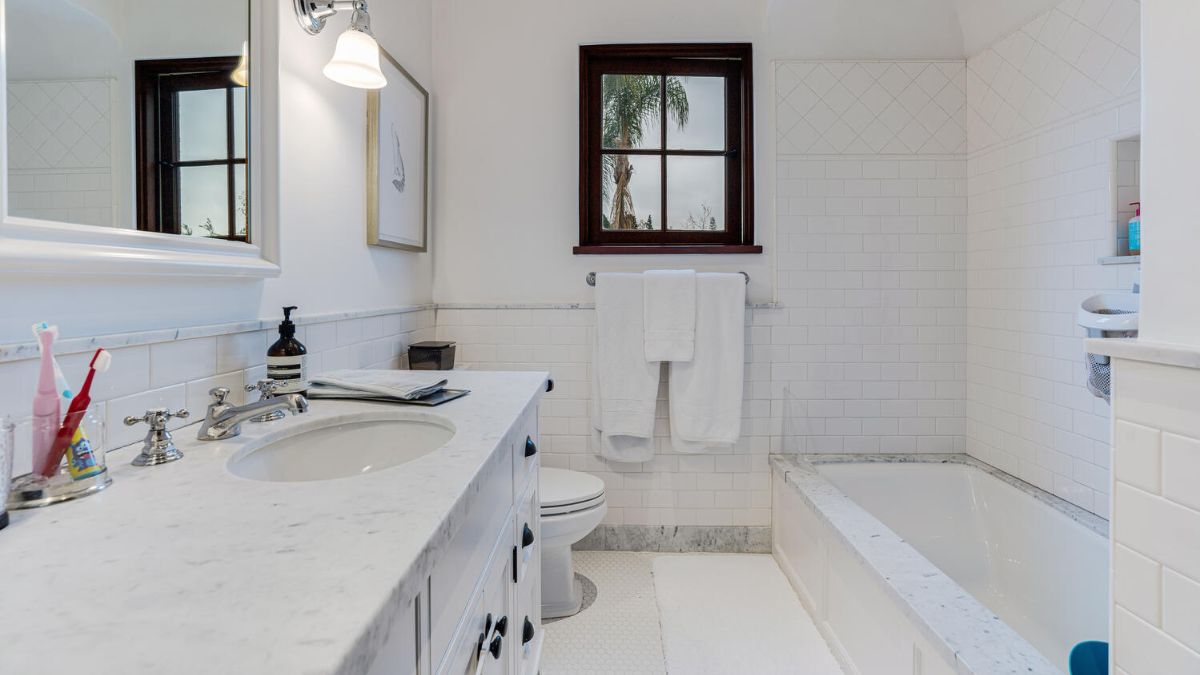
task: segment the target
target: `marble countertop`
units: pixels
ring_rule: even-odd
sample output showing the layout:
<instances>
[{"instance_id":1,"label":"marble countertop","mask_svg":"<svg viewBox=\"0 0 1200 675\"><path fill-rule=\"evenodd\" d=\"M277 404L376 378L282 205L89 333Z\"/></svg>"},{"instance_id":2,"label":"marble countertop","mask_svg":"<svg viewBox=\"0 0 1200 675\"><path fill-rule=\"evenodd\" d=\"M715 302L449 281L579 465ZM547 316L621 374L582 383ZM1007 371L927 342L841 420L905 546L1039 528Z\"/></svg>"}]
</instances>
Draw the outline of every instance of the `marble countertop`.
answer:
<instances>
[{"instance_id":1,"label":"marble countertop","mask_svg":"<svg viewBox=\"0 0 1200 675\"><path fill-rule=\"evenodd\" d=\"M1089 338L1084 341L1087 352L1122 359L1140 361L1196 369L1200 369L1200 348L1183 345L1149 342L1136 338Z\"/></svg>"},{"instance_id":2,"label":"marble countertop","mask_svg":"<svg viewBox=\"0 0 1200 675\"><path fill-rule=\"evenodd\" d=\"M317 400L307 414L267 424L243 424L243 435L223 442L196 442L194 424L174 433L184 459L161 467L137 468L128 464L140 449L138 445L107 454L114 483L98 495L42 509L11 512L12 522L0 535L0 673L186 674L197 673L345 674L366 672L400 610L409 605L472 505L479 477L523 412L544 392L546 373L454 372L451 386L472 389L471 395L435 408L402 407L404 415L437 417L454 425L457 433L445 447L404 465L354 477L302 483L255 482L233 476L225 467L231 456L290 426L326 420L346 422L401 408L384 404Z\"/></svg>"}]
</instances>

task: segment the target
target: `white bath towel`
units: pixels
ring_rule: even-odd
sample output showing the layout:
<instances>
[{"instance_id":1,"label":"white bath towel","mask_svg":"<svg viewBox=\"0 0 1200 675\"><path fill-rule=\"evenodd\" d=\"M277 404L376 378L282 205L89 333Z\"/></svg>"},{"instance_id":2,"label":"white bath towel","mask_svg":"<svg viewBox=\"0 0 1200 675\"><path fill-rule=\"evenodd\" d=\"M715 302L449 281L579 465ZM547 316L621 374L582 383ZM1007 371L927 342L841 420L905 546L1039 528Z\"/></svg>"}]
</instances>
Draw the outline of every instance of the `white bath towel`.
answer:
<instances>
[{"instance_id":1,"label":"white bath towel","mask_svg":"<svg viewBox=\"0 0 1200 675\"><path fill-rule=\"evenodd\" d=\"M697 308L694 358L689 363L671 363L669 382L671 443L678 452L701 452L714 448L727 448L739 439L740 430L744 369L745 282L741 274L697 274Z\"/></svg>"},{"instance_id":2,"label":"white bath towel","mask_svg":"<svg viewBox=\"0 0 1200 675\"><path fill-rule=\"evenodd\" d=\"M694 350L696 299L696 275L694 270L652 270L644 273L645 359L652 362L685 362L692 361Z\"/></svg>"},{"instance_id":3,"label":"white bath towel","mask_svg":"<svg viewBox=\"0 0 1200 675\"><path fill-rule=\"evenodd\" d=\"M596 285L596 324L592 370L592 424L601 455L607 459L623 462L642 462L650 460L654 454L653 436L656 400L659 383L660 364L644 359L643 279L641 274L599 274Z\"/></svg>"}]
</instances>

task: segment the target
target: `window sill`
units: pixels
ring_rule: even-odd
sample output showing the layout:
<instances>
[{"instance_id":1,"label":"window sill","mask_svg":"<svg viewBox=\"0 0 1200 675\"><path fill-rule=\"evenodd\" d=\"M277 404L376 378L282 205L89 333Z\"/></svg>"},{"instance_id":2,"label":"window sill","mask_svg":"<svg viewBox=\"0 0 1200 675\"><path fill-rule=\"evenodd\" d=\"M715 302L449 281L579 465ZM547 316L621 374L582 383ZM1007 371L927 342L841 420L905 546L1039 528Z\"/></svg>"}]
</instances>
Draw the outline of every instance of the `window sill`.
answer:
<instances>
[{"instance_id":1,"label":"window sill","mask_svg":"<svg viewBox=\"0 0 1200 675\"><path fill-rule=\"evenodd\" d=\"M574 246L573 253L577 255L607 254L630 255L698 254L759 254L763 253L763 247L758 245L692 244L660 244L638 245L595 244Z\"/></svg>"}]
</instances>

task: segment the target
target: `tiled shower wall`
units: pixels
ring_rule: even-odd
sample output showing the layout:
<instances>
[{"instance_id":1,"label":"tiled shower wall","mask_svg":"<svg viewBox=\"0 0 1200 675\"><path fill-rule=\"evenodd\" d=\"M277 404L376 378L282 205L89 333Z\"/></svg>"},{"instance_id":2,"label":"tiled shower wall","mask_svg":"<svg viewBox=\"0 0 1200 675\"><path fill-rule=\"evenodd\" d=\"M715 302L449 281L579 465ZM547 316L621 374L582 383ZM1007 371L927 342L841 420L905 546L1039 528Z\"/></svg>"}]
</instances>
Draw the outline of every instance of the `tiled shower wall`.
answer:
<instances>
[{"instance_id":1,"label":"tiled shower wall","mask_svg":"<svg viewBox=\"0 0 1200 675\"><path fill-rule=\"evenodd\" d=\"M1138 4L1132 0L1070 0L1047 12L967 62L968 121L968 374L967 449L970 454L1105 517L1109 506L1109 408L1086 390L1082 330L1075 325L1079 302L1096 292L1131 289L1136 266L1100 266L1098 258L1117 254L1114 205L1116 141L1139 134L1138 71Z\"/></svg>"},{"instance_id":2,"label":"tiled shower wall","mask_svg":"<svg viewBox=\"0 0 1200 675\"><path fill-rule=\"evenodd\" d=\"M96 378L91 397L98 413L105 421L104 448L111 449L142 440L145 427L126 427L121 422L126 415L139 415L152 407L187 408L192 415L188 421L173 420L172 429L201 419L209 401L208 389L228 386L234 403L244 401L244 387L266 377L265 358L267 347L279 338L273 321L144 332L87 339L64 340L56 353L67 379L78 388L96 347L106 347L113 356L110 371ZM422 307L359 315L301 318L296 337L307 347L310 374L340 368L393 368L402 366L409 343L432 338L435 313L431 308ZM7 415L17 422L15 475L30 471L30 404L38 373L37 349L9 348L0 353L0 382L25 383L29 386L0 386L0 419Z\"/></svg>"},{"instance_id":3,"label":"tiled shower wall","mask_svg":"<svg viewBox=\"0 0 1200 675\"><path fill-rule=\"evenodd\" d=\"M964 448L966 258L965 67L962 61L779 62L776 69L777 167L777 255L779 300L786 310L772 329L773 352L769 364L772 394L783 417L781 447L787 452L955 452Z\"/></svg>"},{"instance_id":4,"label":"tiled shower wall","mask_svg":"<svg viewBox=\"0 0 1200 675\"><path fill-rule=\"evenodd\" d=\"M8 151L10 210L16 216L104 226L114 225L114 210L112 138L112 89L115 81L105 79L81 80L29 80L8 82Z\"/></svg>"}]
</instances>

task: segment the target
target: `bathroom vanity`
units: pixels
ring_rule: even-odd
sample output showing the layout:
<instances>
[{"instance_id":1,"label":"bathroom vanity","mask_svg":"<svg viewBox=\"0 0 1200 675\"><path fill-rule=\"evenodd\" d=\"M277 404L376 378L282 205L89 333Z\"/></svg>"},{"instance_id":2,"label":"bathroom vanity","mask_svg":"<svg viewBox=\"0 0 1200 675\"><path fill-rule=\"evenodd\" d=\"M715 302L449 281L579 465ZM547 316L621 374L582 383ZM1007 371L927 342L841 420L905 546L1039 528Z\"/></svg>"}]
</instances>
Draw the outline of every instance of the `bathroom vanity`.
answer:
<instances>
[{"instance_id":1,"label":"bathroom vanity","mask_svg":"<svg viewBox=\"0 0 1200 675\"><path fill-rule=\"evenodd\" d=\"M13 524L0 535L0 586L8 639L0 654L0 672L193 673L309 673L395 675L447 673L537 674L541 651L537 404L546 387L546 373L454 372L454 386L471 389L473 394L433 409L317 399L307 413L273 422L244 424L241 435L223 441L197 442L195 424L174 432L184 459L157 467L131 467L138 445L107 455L114 482L108 490L80 501L13 514ZM402 462L389 455L380 463L379 447L394 447Z\"/></svg>"}]
</instances>

